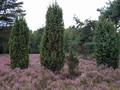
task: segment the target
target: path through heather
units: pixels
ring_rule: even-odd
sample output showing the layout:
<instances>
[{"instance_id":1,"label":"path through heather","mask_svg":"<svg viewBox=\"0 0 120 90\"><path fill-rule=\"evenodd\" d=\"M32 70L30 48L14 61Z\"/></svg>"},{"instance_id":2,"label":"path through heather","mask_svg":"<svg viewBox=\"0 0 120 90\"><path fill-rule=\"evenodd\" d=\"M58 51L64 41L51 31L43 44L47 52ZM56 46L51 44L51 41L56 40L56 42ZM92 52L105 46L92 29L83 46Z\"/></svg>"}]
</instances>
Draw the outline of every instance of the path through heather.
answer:
<instances>
[{"instance_id":1,"label":"path through heather","mask_svg":"<svg viewBox=\"0 0 120 90\"><path fill-rule=\"evenodd\" d=\"M39 54L30 54L30 64L28 69L20 70L19 68L13 69L15 70L10 69L10 57L8 56L0 56L0 90L55 90L53 89L58 90L120 90L120 68L115 70L111 68L108 68L104 66L101 66L97 68L96 65L95 60L87 61L89 60L80 60L79 66L75 69L76 73L78 73L78 76L71 79L71 78L67 77L70 76L68 72L68 68L66 64L65 65L63 69L57 74L55 74L49 70L46 69L40 65Z\"/></svg>"}]
</instances>

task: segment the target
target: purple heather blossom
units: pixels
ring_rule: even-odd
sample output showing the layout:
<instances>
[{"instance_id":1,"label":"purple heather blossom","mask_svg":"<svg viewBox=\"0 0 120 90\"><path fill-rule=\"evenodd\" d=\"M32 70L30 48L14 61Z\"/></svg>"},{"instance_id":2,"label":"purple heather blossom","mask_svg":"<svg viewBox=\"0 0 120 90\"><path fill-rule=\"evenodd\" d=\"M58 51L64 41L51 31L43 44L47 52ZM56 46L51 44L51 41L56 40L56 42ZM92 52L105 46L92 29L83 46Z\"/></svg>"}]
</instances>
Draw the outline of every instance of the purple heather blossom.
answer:
<instances>
[{"instance_id":1,"label":"purple heather blossom","mask_svg":"<svg viewBox=\"0 0 120 90\"><path fill-rule=\"evenodd\" d=\"M96 67L96 61L94 60L84 60L80 59L80 63L79 64L76 68L75 71L77 74L78 75L71 78L69 77L71 76L68 71L69 67L68 67L67 63L65 63L64 68L60 71L58 71L54 73L53 72L49 70L44 68L40 63L40 58L39 54L30 54L29 56L30 60L30 64L28 68L26 69L22 69L18 68L12 69L10 67L10 57L8 56L0 56L0 90L40 90L120 90L120 66L119 68L115 70L106 66L102 65L98 67Z\"/></svg>"}]
</instances>

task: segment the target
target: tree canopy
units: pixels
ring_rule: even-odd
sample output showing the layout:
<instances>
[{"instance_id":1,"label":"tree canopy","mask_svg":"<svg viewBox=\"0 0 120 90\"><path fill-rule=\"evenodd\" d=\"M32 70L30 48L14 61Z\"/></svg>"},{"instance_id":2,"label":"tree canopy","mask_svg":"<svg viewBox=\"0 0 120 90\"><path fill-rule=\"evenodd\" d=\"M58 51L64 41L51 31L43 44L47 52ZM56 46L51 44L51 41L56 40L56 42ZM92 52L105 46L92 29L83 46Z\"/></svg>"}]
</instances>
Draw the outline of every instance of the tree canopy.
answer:
<instances>
[{"instance_id":1,"label":"tree canopy","mask_svg":"<svg viewBox=\"0 0 120 90\"><path fill-rule=\"evenodd\" d=\"M109 1L107 4L107 6L105 6L99 9L97 9L101 14L102 15L107 19L113 21L111 22L115 22L114 23L118 29L120 26L120 0L115 0L113 1Z\"/></svg>"},{"instance_id":2,"label":"tree canopy","mask_svg":"<svg viewBox=\"0 0 120 90\"><path fill-rule=\"evenodd\" d=\"M0 0L0 26L9 26L13 25L13 23L15 19L15 17L21 15L19 14L25 15L25 11L23 9L22 11L22 6L23 2L17 2L17 0Z\"/></svg>"}]
</instances>

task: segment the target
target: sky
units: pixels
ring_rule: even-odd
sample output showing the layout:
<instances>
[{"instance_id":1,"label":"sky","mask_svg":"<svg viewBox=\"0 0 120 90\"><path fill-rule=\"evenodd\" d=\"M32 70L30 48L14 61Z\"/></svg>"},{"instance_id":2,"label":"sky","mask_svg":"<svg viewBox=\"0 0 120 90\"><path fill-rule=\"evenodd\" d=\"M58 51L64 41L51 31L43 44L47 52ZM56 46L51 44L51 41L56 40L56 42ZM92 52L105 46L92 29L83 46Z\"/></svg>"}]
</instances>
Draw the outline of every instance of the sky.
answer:
<instances>
[{"instance_id":1,"label":"sky","mask_svg":"<svg viewBox=\"0 0 120 90\"><path fill-rule=\"evenodd\" d=\"M106 2L108 2L108 0L56 0L59 5L63 10L63 17L65 28L67 28L72 25L75 25L75 21L73 19L74 16L76 16L82 21L86 20L84 19L88 19L90 18L92 20L98 20L98 16L101 14L98 12L97 13L97 8L100 8L106 5ZM22 1L24 3L23 6L23 10L26 10L26 15L25 17L28 25L30 29L30 30L34 31L40 28L45 26L46 19L45 16L46 18L46 13L49 6L50 5L54 2L56 1L54 0L19 0L17 1Z\"/></svg>"}]
</instances>

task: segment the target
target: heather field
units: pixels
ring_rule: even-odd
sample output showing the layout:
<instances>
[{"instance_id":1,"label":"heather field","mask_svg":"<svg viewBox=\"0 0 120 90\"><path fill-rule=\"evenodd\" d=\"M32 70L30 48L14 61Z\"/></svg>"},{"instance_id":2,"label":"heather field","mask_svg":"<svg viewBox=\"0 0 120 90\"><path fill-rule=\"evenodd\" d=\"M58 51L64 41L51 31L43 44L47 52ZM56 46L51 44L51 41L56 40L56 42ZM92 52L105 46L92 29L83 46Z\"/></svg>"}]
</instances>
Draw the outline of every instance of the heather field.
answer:
<instances>
[{"instance_id":1,"label":"heather field","mask_svg":"<svg viewBox=\"0 0 120 90\"><path fill-rule=\"evenodd\" d=\"M111 68L107 68L106 66L101 66L97 68L96 65L95 60L87 61L89 60L80 60L79 66L75 69L76 75L74 76L69 75L68 71L68 67L66 63L64 67L60 72L58 72L54 73L48 70L41 67L39 58L39 54L31 54L30 57L30 64L28 69L21 70L18 68L14 69L16 70L11 70L10 67L10 57L6 55L2 56L0 56L0 90L120 90L120 68L115 70Z\"/></svg>"}]
</instances>

